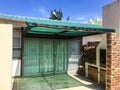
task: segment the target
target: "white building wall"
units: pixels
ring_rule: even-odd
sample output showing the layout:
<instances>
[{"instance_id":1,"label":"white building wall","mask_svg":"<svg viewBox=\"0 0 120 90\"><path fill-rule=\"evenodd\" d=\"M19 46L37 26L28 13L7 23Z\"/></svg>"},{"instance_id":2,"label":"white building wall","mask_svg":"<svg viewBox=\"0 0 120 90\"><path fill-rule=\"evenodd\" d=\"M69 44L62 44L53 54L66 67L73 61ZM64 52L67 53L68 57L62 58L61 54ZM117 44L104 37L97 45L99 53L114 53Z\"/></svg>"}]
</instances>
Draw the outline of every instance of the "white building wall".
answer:
<instances>
[{"instance_id":1,"label":"white building wall","mask_svg":"<svg viewBox=\"0 0 120 90\"><path fill-rule=\"evenodd\" d=\"M91 36L83 37L83 45L87 44L89 42L100 41L100 42L96 49L96 64L91 64L87 62L85 63L85 67L86 77L88 77L88 66L92 66L98 68L98 72L100 72L101 67L100 66L100 57L99 59L100 53L100 49L106 49L107 45L106 42L107 44L106 39L106 34L99 34L101 35L97 35ZM98 73L98 83L100 83L100 73ZM105 68L101 68L104 69L105 71Z\"/></svg>"},{"instance_id":2,"label":"white building wall","mask_svg":"<svg viewBox=\"0 0 120 90\"><path fill-rule=\"evenodd\" d=\"M116 0L116 1L110 4L103 7L103 27L107 28L111 28L116 30L117 35L120 39L120 0Z\"/></svg>"},{"instance_id":3,"label":"white building wall","mask_svg":"<svg viewBox=\"0 0 120 90\"><path fill-rule=\"evenodd\" d=\"M9 24L0 24L0 90L12 90L12 79L11 70L12 72L11 67L12 69L11 65L12 67L11 63L12 65L12 43L13 39L12 41L13 30L12 32L13 26Z\"/></svg>"},{"instance_id":4,"label":"white building wall","mask_svg":"<svg viewBox=\"0 0 120 90\"><path fill-rule=\"evenodd\" d=\"M101 41L103 37L103 35L101 34L97 35L96 35L83 37L83 43L82 41L83 45L84 45L88 43L88 42Z\"/></svg>"},{"instance_id":5,"label":"white building wall","mask_svg":"<svg viewBox=\"0 0 120 90\"><path fill-rule=\"evenodd\" d=\"M99 66L100 66L100 57L99 59L100 53L100 49L107 49L107 40L106 42L107 35L105 34L103 34L103 37L99 45L97 46L96 51L96 65Z\"/></svg>"}]
</instances>

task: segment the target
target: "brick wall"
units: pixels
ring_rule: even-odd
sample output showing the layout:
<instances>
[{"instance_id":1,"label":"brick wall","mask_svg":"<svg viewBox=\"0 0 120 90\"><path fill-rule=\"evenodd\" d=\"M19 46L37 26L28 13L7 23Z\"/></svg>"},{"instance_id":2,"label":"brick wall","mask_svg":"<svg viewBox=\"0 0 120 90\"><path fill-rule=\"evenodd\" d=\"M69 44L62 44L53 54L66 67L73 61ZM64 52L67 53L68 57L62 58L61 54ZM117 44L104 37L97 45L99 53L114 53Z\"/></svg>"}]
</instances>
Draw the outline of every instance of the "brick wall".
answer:
<instances>
[{"instance_id":1,"label":"brick wall","mask_svg":"<svg viewBox=\"0 0 120 90\"><path fill-rule=\"evenodd\" d=\"M114 33L108 33L107 36L107 54L106 69L106 90L120 90L120 38L116 38L116 34Z\"/></svg>"}]
</instances>

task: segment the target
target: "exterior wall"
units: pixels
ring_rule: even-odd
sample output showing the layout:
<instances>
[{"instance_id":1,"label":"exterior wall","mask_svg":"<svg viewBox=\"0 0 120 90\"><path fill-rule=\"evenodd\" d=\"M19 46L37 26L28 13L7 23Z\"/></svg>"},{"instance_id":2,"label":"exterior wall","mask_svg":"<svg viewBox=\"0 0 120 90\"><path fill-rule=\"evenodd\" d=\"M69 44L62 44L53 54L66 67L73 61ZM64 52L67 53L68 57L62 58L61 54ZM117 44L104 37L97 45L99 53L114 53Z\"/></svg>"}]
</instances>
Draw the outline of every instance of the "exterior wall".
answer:
<instances>
[{"instance_id":1,"label":"exterior wall","mask_svg":"<svg viewBox=\"0 0 120 90\"><path fill-rule=\"evenodd\" d=\"M106 34L103 34L103 37L101 41L96 50L96 63L99 67L100 65L100 58L99 57L100 53L100 49L107 49Z\"/></svg>"},{"instance_id":2,"label":"exterior wall","mask_svg":"<svg viewBox=\"0 0 120 90\"><path fill-rule=\"evenodd\" d=\"M102 34L98 34L100 35L96 35L83 37L83 40L82 44L84 45L88 43L89 42L91 42L94 41L92 42L97 41L101 41L103 36Z\"/></svg>"},{"instance_id":3,"label":"exterior wall","mask_svg":"<svg viewBox=\"0 0 120 90\"><path fill-rule=\"evenodd\" d=\"M87 62L85 63L85 67L86 77L88 77L88 71L89 73L88 69L90 65L91 66L97 68L98 72L100 72L101 68L103 70L107 70L105 68L101 67L100 66L100 57L99 59L100 53L100 49L107 49L106 35L107 34L100 34L102 35L89 36L84 38L84 40L87 40L82 42L86 43L90 41L97 41L95 40L99 41L100 41L100 42L96 49L96 66L95 64L91 64ZM100 73L98 73L97 77L98 75L98 80L97 80L99 84L100 82ZM90 37L90 38L89 39L89 37Z\"/></svg>"},{"instance_id":4,"label":"exterior wall","mask_svg":"<svg viewBox=\"0 0 120 90\"><path fill-rule=\"evenodd\" d=\"M106 69L106 75L107 73L106 78L106 90L120 90L120 38L116 38L116 33L109 33L107 36L107 54Z\"/></svg>"},{"instance_id":5,"label":"exterior wall","mask_svg":"<svg viewBox=\"0 0 120 90\"><path fill-rule=\"evenodd\" d=\"M96 64L98 67L98 73L99 71L100 72L101 68L103 70L107 70L105 68L101 67L100 66L100 49L107 49L106 34L103 34L103 37L101 41L96 50ZM98 83L100 83L100 73L99 73L98 74Z\"/></svg>"},{"instance_id":6,"label":"exterior wall","mask_svg":"<svg viewBox=\"0 0 120 90\"><path fill-rule=\"evenodd\" d=\"M12 57L12 25L8 24L0 24L0 90L12 90L12 80L11 71Z\"/></svg>"},{"instance_id":7,"label":"exterior wall","mask_svg":"<svg viewBox=\"0 0 120 90\"><path fill-rule=\"evenodd\" d=\"M15 58L12 60L12 76L20 76L21 75L21 60L19 58ZM21 27L27 27L26 23L22 21L10 20L9 19L3 19L3 18L0 18L0 24L10 24L13 25L13 28L18 28L21 29ZM16 30L13 30L13 36L12 37L14 38L14 37L18 37L20 35L16 32ZM17 47L17 48L21 48L21 47ZM19 30L20 31L20 30ZM15 32L14 31L15 31ZM14 47L13 48L14 48ZM15 47L16 48L16 47ZM12 56L13 57L13 56Z\"/></svg>"},{"instance_id":8,"label":"exterior wall","mask_svg":"<svg viewBox=\"0 0 120 90\"><path fill-rule=\"evenodd\" d=\"M96 41L100 41L100 43L97 48L96 51L96 57L97 61L96 59L96 65L99 65L99 50L102 49L106 49L107 48L107 44L106 39L106 37L107 39L106 34L99 34L101 35L97 35L91 36L83 37L83 45L87 44L89 42L94 41L92 42Z\"/></svg>"},{"instance_id":9,"label":"exterior wall","mask_svg":"<svg viewBox=\"0 0 120 90\"><path fill-rule=\"evenodd\" d=\"M117 33L117 37L119 37L120 39L120 11L119 13L120 9L120 0L117 0L111 4L107 5L103 7L103 26L106 28L111 28L115 29Z\"/></svg>"}]
</instances>

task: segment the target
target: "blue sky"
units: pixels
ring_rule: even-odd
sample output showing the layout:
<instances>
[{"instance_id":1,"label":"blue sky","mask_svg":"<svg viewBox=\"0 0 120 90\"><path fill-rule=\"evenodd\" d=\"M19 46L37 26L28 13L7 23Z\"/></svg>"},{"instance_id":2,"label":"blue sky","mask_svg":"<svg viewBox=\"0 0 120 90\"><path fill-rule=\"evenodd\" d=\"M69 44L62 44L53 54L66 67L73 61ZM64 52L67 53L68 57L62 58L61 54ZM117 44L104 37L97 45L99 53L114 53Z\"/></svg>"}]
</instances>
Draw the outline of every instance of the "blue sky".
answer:
<instances>
[{"instance_id":1,"label":"blue sky","mask_svg":"<svg viewBox=\"0 0 120 90\"><path fill-rule=\"evenodd\" d=\"M66 20L67 16L69 16L71 21L75 21L82 22L86 21L92 18L92 19L97 18L102 18L102 8L103 6L108 4L116 0L1 0L0 3L0 14L7 14L23 16L27 16L41 18L49 18L49 17L51 10L55 10L53 9L59 10L61 7L63 14L63 20Z\"/></svg>"}]
</instances>

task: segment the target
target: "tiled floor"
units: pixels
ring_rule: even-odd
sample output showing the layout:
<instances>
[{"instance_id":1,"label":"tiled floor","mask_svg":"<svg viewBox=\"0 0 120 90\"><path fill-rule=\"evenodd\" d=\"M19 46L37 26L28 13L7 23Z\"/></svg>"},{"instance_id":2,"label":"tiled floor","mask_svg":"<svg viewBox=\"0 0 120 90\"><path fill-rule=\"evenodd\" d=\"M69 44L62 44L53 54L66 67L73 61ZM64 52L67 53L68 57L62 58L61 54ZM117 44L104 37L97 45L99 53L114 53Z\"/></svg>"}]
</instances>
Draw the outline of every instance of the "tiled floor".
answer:
<instances>
[{"instance_id":1,"label":"tiled floor","mask_svg":"<svg viewBox=\"0 0 120 90\"><path fill-rule=\"evenodd\" d=\"M68 75L64 74L62 75L56 75L41 77L33 77L19 78L15 79L13 90L104 90L104 88L97 84L91 81L90 80L80 76L76 75L70 75L72 74Z\"/></svg>"}]
</instances>

